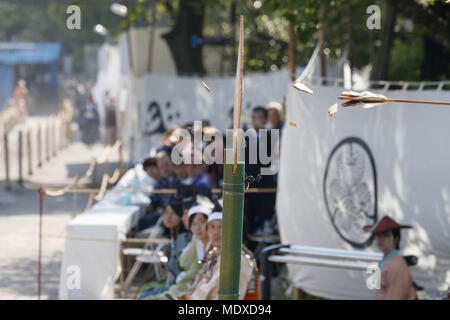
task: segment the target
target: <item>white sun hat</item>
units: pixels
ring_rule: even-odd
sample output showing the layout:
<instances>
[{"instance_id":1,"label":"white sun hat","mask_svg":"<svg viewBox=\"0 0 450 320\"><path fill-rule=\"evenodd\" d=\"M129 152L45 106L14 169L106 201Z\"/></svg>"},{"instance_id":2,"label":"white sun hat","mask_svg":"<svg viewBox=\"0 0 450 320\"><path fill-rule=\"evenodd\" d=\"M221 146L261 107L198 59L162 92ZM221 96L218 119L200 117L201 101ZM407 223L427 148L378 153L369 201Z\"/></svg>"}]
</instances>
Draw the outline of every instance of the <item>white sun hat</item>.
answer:
<instances>
[{"instance_id":1,"label":"white sun hat","mask_svg":"<svg viewBox=\"0 0 450 320\"><path fill-rule=\"evenodd\" d=\"M203 206L199 205L198 205L190 208L188 212L188 218L195 214L200 213L204 214L208 216L211 214L211 210Z\"/></svg>"},{"instance_id":2,"label":"white sun hat","mask_svg":"<svg viewBox=\"0 0 450 320\"><path fill-rule=\"evenodd\" d=\"M215 211L217 212L213 212L208 216L208 220L207 223L210 223L211 221L218 220L222 220L222 214L223 216L222 212Z\"/></svg>"}]
</instances>

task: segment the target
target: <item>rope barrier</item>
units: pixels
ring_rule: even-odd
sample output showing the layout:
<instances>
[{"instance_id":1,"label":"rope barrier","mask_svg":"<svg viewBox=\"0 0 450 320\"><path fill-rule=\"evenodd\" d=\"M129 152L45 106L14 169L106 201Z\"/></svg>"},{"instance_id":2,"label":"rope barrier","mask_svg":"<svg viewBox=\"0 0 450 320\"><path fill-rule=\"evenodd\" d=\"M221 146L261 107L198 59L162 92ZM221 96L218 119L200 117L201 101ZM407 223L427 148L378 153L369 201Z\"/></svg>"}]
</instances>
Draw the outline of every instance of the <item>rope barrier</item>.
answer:
<instances>
[{"instance_id":1,"label":"rope barrier","mask_svg":"<svg viewBox=\"0 0 450 320\"><path fill-rule=\"evenodd\" d=\"M114 152L118 151L122 143L120 139L118 139L112 147L110 145L106 146L106 147L102 155L100 156L98 161L97 162L98 164L102 164L106 162L107 161L110 154Z\"/></svg>"},{"instance_id":2,"label":"rope barrier","mask_svg":"<svg viewBox=\"0 0 450 320\"><path fill-rule=\"evenodd\" d=\"M44 189L45 194L54 197L61 196L68 192L73 185L76 185L79 179L79 177L77 176L75 176L72 181L67 186L62 189L54 190L49 190L45 188Z\"/></svg>"},{"instance_id":3,"label":"rope barrier","mask_svg":"<svg viewBox=\"0 0 450 320\"><path fill-rule=\"evenodd\" d=\"M116 192L117 193L133 193L156 194L176 194L178 189L160 189L148 190L140 189L142 190L130 189L104 189L104 193ZM79 188L77 189L69 189L64 192L66 193L98 193L103 189L99 188ZM276 193L278 188L250 188L245 190L245 193ZM210 192L217 194L222 192L222 188L213 188ZM52 194L47 194L47 190L45 188L46 195L52 196ZM52 190L53 193L60 190Z\"/></svg>"},{"instance_id":4,"label":"rope barrier","mask_svg":"<svg viewBox=\"0 0 450 320\"><path fill-rule=\"evenodd\" d=\"M167 238L131 238L123 240L119 239L109 238L101 238L87 237L60 235L49 234L45 234L41 236L43 238L64 239L71 240L88 241L109 242L132 243L165 243L169 244L172 243L172 240Z\"/></svg>"},{"instance_id":5,"label":"rope barrier","mask_svg":"<svg viewBox=\"0 0 450 320\"><path fill-rule=\"evenodd\" d=\"M96 158L93 158L90 164L90 165L85 173L82 178L87 178L91 177L95 170L97 163L97 162Z\"/></svg>"},{"instance_id":6,"label":"rope barrier","mask_svg":"<svg viewBox=\"0 0 450 320\"><path fill-rule=\"evenodd\" d=\"M108 174L104 174L102 180L100 188L100 190L96 196L95 195L95 200L98 201L99 201L104 197L106 188L107 188L108 184L109 177Z\"/></svg>"},{"instance_id":7,"label":"rope barrier","mask_svg":"<svg viewBox=\"0 0 450 320\"><path fill-rule=\"evenodd\" d=\"M102 163L108 159L107 155L104 151L101 157L102 159L98 161L94 157L92 160L88 168L83 176L79 177L78 175L70 182L64 187L60 189L50 189L44 188L45 194L54 197L61 196L67 193L99 193L95 196L95 200L100 201L104 196L105 192L107 192L107 188L108 184L114 184L119 180L120 176L120 169L116 168L111 178L106 172L103 176L101 186L99 189L92 188L90 189L81 189L73 188L71 187L76 186L79 181L85 178L89 178L94 174L97 164ZM121 146L122 142L118 139L113 147L107 146L104 150L109 150L108 153L111 151L118 151ZM91 197L88 202L88 208L91 201L92 203ZM73 190L82 190L85 192L78 192Z\"/></svg>"}]
</instances>

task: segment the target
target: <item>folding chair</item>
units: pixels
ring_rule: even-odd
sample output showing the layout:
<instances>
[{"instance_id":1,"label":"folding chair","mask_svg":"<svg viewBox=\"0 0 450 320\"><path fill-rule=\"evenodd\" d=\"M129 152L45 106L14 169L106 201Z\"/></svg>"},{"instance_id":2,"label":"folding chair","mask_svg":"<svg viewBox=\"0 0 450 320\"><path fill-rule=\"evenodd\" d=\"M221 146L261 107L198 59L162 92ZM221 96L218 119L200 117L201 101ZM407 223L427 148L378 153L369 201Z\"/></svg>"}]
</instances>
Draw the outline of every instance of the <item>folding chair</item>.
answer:
<instances>
[{"instance_id":1,"label":"folding chair","mask_svg":"<svg viewBox=\"0 0 450 320\"><path fill-rule=\"evenodd\" d=\"M168 243L154 243L148 242L144 244L143 248L126 248L121 251L124 256L135 256L135 261L123 284L121 289L122 293L129 288L140 269L143 264L152 264L155 275L157 280L160 280L164 273L164 269L163 265L167 262L167 258L162 250ZM163 230L161 227L162 223L162 217L160 217L154 227L150 228L148 234L148 239L155 239L161 237ZM147 278L149 272L145 272ZM149 266L149 271L151 267Z\"/></svg>"}]
</instances>

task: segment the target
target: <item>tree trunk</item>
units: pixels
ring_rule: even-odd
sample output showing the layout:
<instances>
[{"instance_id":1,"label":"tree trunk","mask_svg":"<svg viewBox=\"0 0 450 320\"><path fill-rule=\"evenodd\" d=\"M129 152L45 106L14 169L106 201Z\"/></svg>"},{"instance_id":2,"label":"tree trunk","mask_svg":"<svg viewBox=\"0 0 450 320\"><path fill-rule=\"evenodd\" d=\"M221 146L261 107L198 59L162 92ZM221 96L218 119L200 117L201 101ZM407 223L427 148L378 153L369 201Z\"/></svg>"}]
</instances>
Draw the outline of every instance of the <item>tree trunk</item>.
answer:
<instances>
[{"instance_id":1,"label":"tree trunk","mask_svg":"<svg viewBox=\"0 0 450 320\"><path fill-rule=\"evenodd\" d=\"M325 49L325 39L324 22L325 6L323 2L322 2L318 13L319 23L319 28L318 32L319 34L320 56L321 69L322 85L326 85L326 59L324 51Z\"/></svg>"},{"instance_id":2,"label":"tree trunk","mask_svg":"<svg viewBox=\"0 0 450 320\"><path fill-rule=\"evenodd\" d=\"M431 36L424 35L423 40L423 45L424 57L421 68L421 79L429 81L437 81L450 78L450 73L446 63L442 63L445 61L450 61L450 51L446 50L444 46L440 43L436 42Z\"/></svg>"},{"instance_id":3,"label":"tree trunk","mask_svg":"<svg viewBox=\"0 0 450 320\"><path fill-rule=\"evenodd\" d=\"M389 63L389 58L390 50L392 45L394 34L394 30L397 14L397 8L393 0L388 0L386 10L386 21L384 27L382 45L378 62L376 66L374 76L374 80L381 80L385 77L385 73Z\"/></svg>"},{"instance_id":4,"label":"tree trunk","mask_svg":"<svg viewBox=\"0 0 450 320\"><path fill-rule=\"evenodd\" d=\"M235 26L236 22L236 3L234 0L231 5L230 13L231 33L231 45L232 49L231 60L231 66L232 66L231 70L235 70L237 61L236 56L236 50L237 52L236 43L236 30Z\"/></svg>"},{"instance_id":5,"label":"tree trunk","mask_svg":"<svg viewBox=\"0 0 450 320\"><path fill-rule=\"evenodd\" d=\"M288 51L289 59L290 79L291 81L295 81L296 76L295 75L295 52L294 48L295 46L294 25L293 21L289 21L289 36Z\"/></svg>"},{"instance_id":6,"label":"tree trunk","mask_svg":"<svg viewBox=\"0 0 450 320\"><path fill-rule=\"evenodd\" d=\"M352 14L351 8L351 4L350 2L347 6L347 25L348 45L348 51L347 55L350 69L350 90L352 87L353 83L352 79L353 69L353 58L352 37L352 18L351 20Z\"/></svg>"},{"instance_id":7,"label":"tree trunk","mask_svg":"<svg viewBox=\"0 0 450 320\"><path fill-rule=\"evenodd\" d=\"M200 46L194 48L191 42L192 35L194 35L201 39L202 36L205 8L202 1L194 0L180 0L176 21L175 25L171 31L163 35L163 37L167 42L176 66L178 74L194 74L192 73L204 74L205 72L202 59L202 47Z\"/></svg>"},{"instance_id":8,"label":"tree trunk","mask_svg":"<svg viewBox=\"0 0 450 320\"><path fill-rule=\"evenodd\" d=\"M150 8L150 13L152 18L150 27L149 42L149 47L148 58L147 69L148 73L151 73L152 71L153 54L154 48L154 35L156 20L156 0L154 0Z\"/></svg>"}]
</instances>

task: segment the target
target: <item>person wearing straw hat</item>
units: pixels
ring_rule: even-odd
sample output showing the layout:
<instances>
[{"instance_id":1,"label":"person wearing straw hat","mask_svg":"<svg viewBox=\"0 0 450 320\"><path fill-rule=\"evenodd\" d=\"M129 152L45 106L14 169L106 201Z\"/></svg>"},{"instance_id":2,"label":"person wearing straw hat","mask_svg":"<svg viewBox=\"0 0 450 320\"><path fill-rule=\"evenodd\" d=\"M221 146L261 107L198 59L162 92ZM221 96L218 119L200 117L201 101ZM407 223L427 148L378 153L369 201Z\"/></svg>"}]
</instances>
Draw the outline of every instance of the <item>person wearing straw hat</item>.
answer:
<instances>
[{"instance_id":1,"label":"person wearing straw hat","mask_svg":"<svg viewBox=\"0 0 450 320\"><path fill-rule=\"evenodd\" d=\"M383 258L379 263L379 269L381 270L380 287L377 291L377 298L381 300L412 300L417 299L417 294L411 274L405 261L399 253L401 236L400 229L413 228L408 225L401 225L388 216L384 216L376 225L365 226L364 230L374 234L378 248L383 252Z\"/></svg>"},{"instance_id":2,"label":"person wearing straw hat","mask_svg":"<svg viewBox=\"0 0 450 320\"><path fill-rule=\"evenodd\" d=\"M208 236L210 241L209 250L203 262L202 267L193 284L189 291L180 295L177 299L186 300L217 300L218 298L220 271L220 253L222 229L222 212L216 211L209 215L207 225ZM256 262L247 251L243 248L241 259L240 286L239 294L241 301L245 296L254 271L256 267Z\"/></svg>"}]
</instances>

